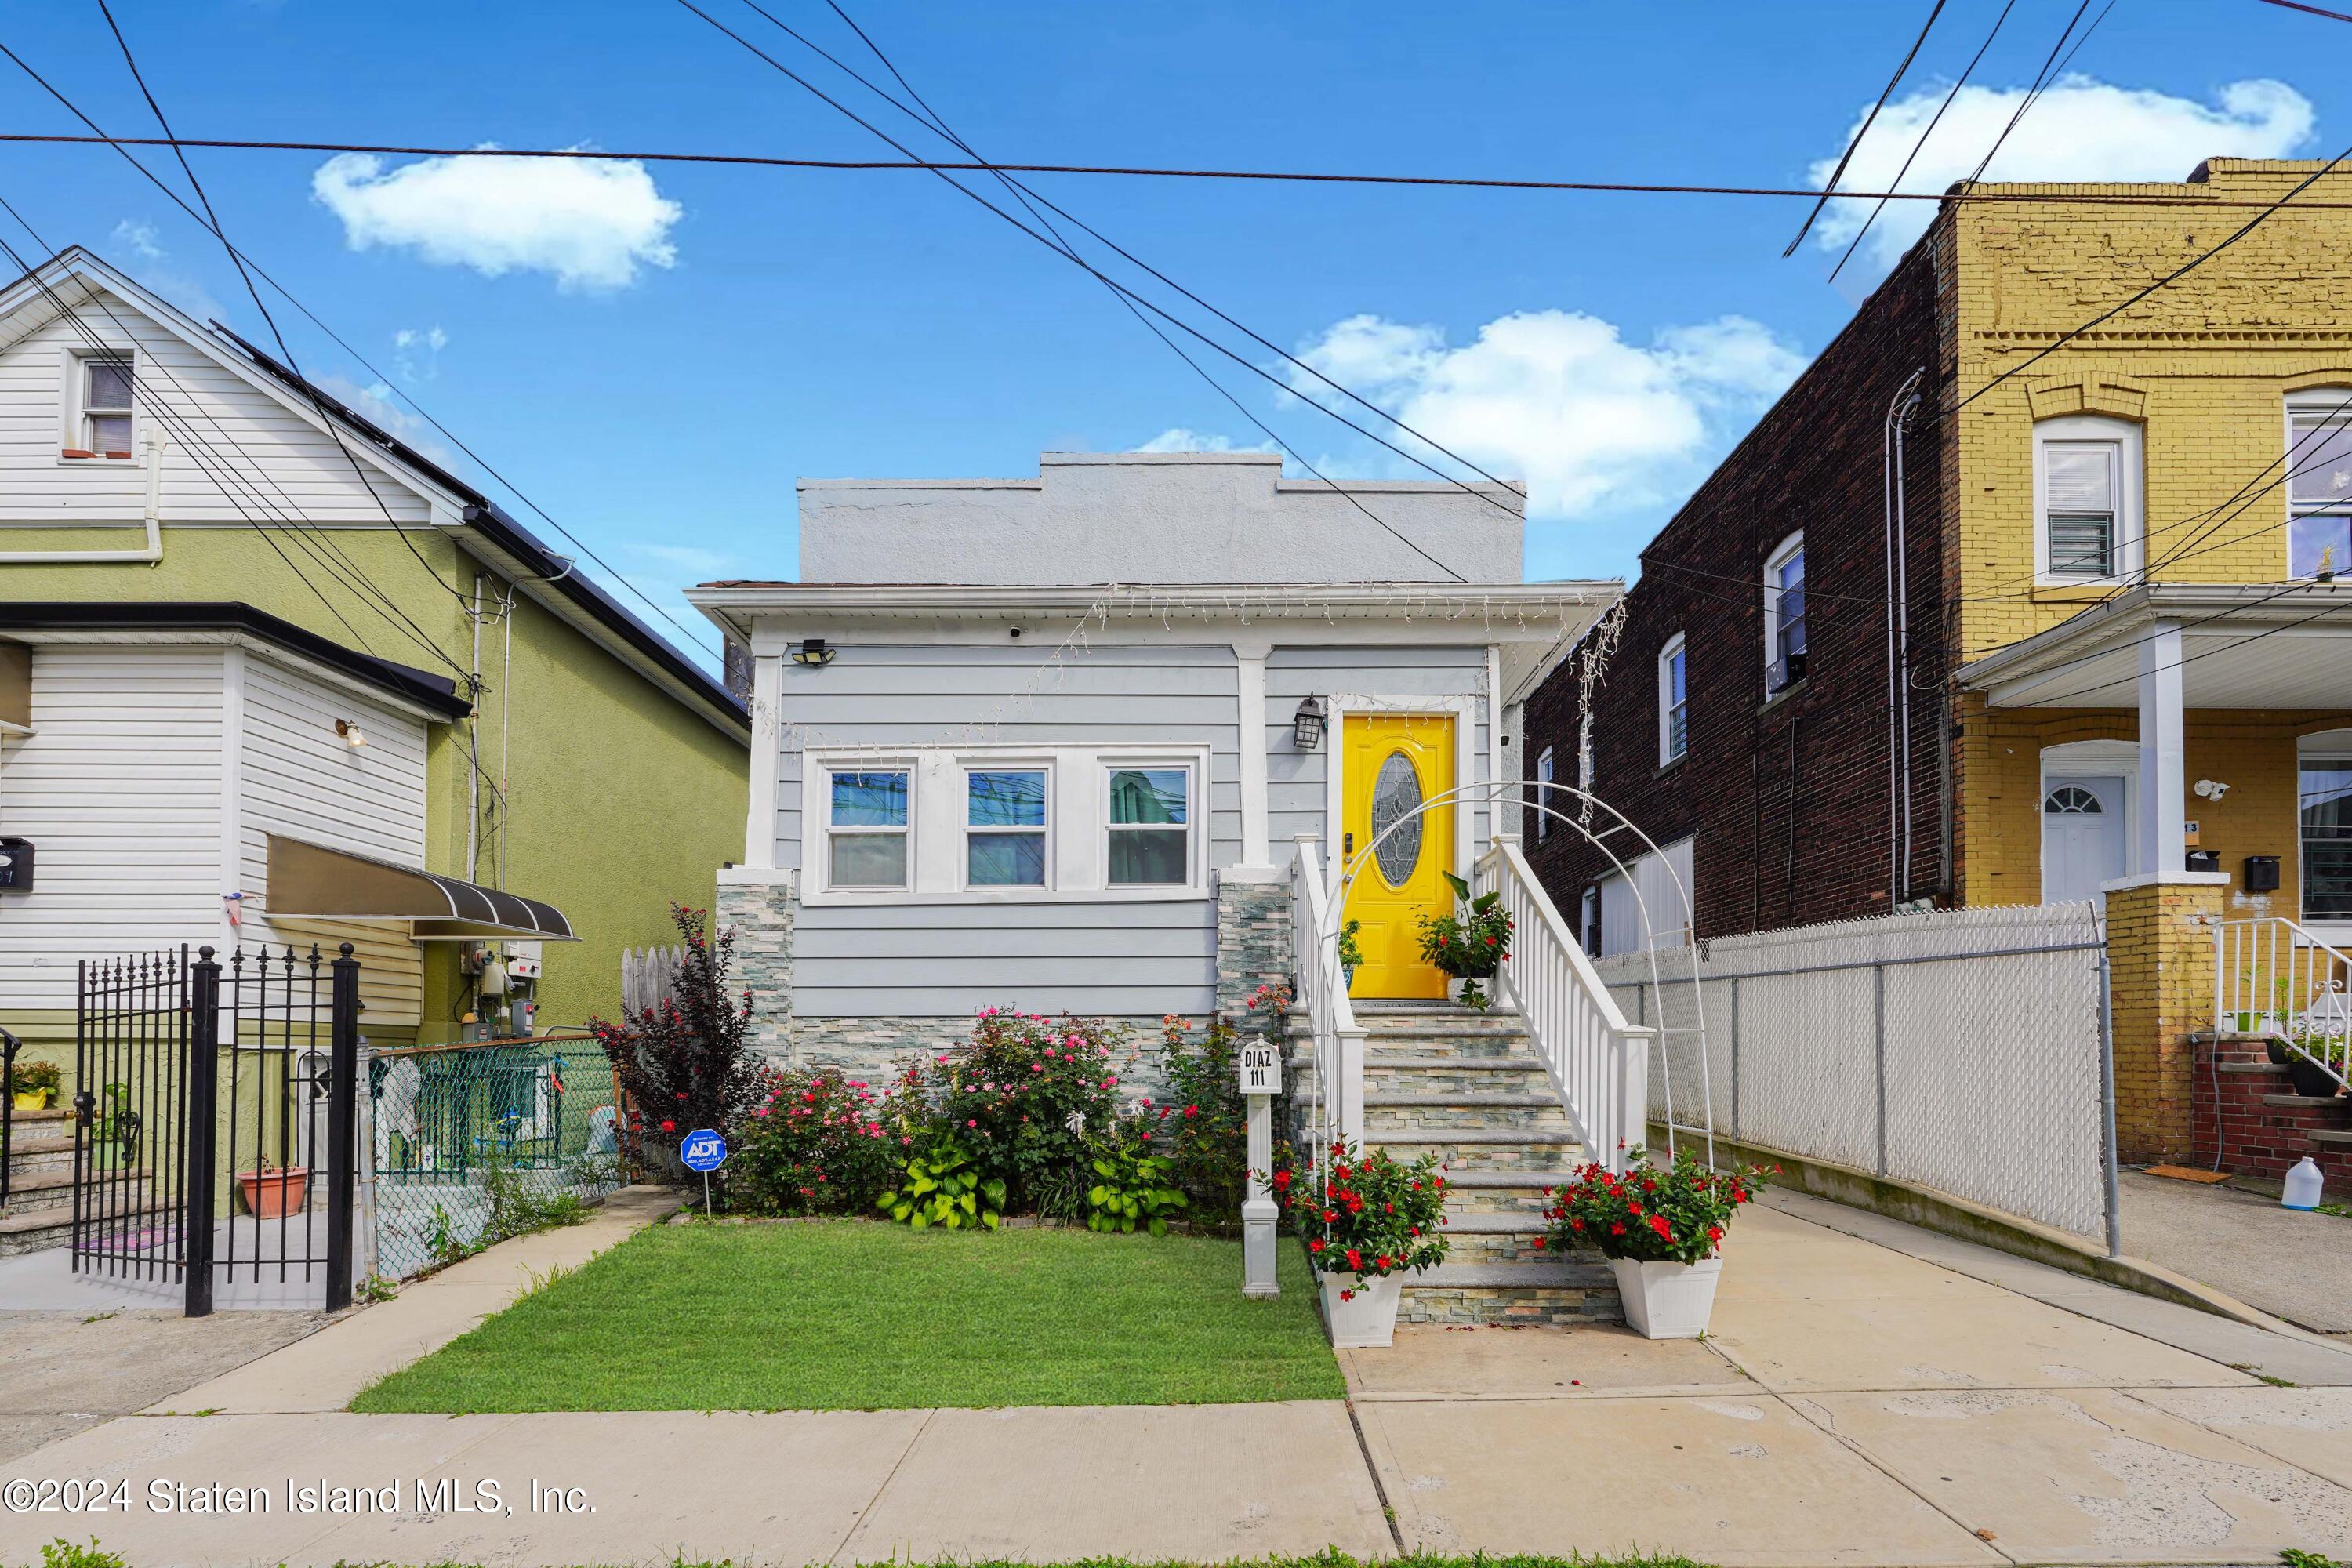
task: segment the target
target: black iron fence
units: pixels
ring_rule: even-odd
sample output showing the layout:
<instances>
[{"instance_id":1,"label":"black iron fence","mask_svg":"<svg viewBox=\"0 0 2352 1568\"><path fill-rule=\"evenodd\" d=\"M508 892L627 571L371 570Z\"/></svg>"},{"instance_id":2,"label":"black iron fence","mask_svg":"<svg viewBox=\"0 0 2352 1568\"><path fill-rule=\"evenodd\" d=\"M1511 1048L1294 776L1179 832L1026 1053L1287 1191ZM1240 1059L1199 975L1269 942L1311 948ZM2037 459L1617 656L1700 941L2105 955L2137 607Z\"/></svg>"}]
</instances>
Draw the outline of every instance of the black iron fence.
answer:
<instances>
[{"instance_id":1,"label":"black iron fence","mask_svg":"<svg viewBox=\"0 0 2352 1568\"><path fill-rule=\"evenodd\" d=\"M248 1303L316 1299L331 1310L349 1304L352 1286L358 1051L358 963L348 943L331 962L318 950L268 944L234 949L225 965L209 947L85 962L80 968L74 1112L72 1260L74 1269L182 1292L188 1315L208 1313L222 1292Z\"/></svg>"}]
</instances>

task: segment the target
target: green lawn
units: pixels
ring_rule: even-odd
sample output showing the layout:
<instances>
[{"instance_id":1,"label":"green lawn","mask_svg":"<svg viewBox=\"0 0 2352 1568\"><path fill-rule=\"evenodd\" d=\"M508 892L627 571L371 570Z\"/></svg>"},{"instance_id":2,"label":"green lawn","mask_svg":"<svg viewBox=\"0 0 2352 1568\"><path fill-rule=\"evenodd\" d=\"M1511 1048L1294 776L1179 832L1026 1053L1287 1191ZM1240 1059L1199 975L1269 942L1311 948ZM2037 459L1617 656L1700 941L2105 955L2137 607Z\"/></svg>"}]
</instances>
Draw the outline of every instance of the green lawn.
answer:
<instances>
[{"instance_id":1,"label":"green lawn","mask_svg":"<svg viewBox=\"0 0 2352 1568\"><path fill-rule=\"evenodd\" d=\"M827 1409L1243 1402L1343 1396L1343 1380L1319 1326L1309 1270L1295 1245L1279 1247L1282 1297L1270 1302L1242 1300L1240 1243L1196 1237L1100 1236L1080 1230L1022 1229L975 1235L845 1221L779 1226L656 1226L524 1300L427 1358L362 1392L353 1411L453 1413L573 1410Z\"/></svg>"}]
</instances>

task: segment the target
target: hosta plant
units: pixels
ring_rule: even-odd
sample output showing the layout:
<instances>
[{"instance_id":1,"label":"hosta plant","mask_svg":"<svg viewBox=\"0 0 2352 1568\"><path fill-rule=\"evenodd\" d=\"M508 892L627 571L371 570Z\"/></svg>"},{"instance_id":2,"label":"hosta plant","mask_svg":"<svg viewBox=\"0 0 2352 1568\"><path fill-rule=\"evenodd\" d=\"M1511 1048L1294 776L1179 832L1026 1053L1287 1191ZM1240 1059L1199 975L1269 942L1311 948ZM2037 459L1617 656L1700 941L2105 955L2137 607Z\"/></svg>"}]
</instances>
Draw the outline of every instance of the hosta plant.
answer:
<instances>
[{"instance_id":1,"label":"hosta plant","mask_svg":"<svg viewBox=\"0 0 2352 1568\"><path fill-rule=\"evenodd\" d=\"M1269 1179L1276 1198L1303 1237L1319 1271L1374 1278L1435 1267L1444 1261L1449 1247L1443 1229L1445 1176L1433 1155L1402 1163L1383 1150L1351 1152L1343 1142L1333 1142L1323 1171L1305 1163L1276 1169Z\"/></svg>"},{"instance_id":2,"label":"hosta plant","mask_svg":"<svg viewBox=\"0 0 2352 1568\"><path fill-rule=\"evenodd\" d=\"M1105 1148L1089 1162L1097 1179L1086 1194L1088 1205L1087 1227L1093 1231L1130 1233L1141 1227L1156 1237L1167 1234L1169 1218L1188 1205L1185 1193L1176 1185L1176 1162L1167 1154L1150 1152L1150 1143L1139 1142Z\"/></svg>"},{"instance_id":3,"label":"hosta plant","mask_svg":"<svg viewBox=\"0 0 2352 1568\"><path fill-rule=\"evenodd\" d=\"M1640 1155L1622 1176L1595 1163L1580 1167L1570 1183L1555 1190L1545 1214L1551 1225L1540 1245L1559 1251L1589 1245L1611 1259L1696 1263L1716 1256L1738 1208L1747 1204L1776 1169L1719 1170L1685 1150L1667 1168L1658 1168Z\"/></svg>"},{"instance_id":4,"label":"hosta plant","mask_svg":"<svg viewBox=\"0 0 2352 1568\"><path fill-rule=\"evenodd\" d=\"M879 1195L875 1203L893 1220L919 1229L936 1225L953 1230L976 1226L993 1230L1000 1225L1007 1191L1003 1180L983 1174L973 1155L953 1138L942 1138L904 1162L898 1184Z\"/></svg>"}]
</instances>

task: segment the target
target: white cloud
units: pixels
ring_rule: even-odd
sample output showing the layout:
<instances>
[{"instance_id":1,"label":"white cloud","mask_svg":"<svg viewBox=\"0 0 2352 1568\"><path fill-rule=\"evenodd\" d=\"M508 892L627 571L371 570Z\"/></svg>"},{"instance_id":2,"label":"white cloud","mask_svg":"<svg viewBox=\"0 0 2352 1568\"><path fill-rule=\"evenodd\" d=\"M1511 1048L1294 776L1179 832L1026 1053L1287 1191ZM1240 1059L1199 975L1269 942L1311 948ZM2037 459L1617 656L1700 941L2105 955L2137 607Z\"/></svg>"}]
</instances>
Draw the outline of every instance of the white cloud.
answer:
<instances>
[{"instance_id":1,"label":"white cloud","mask_svg":"<svg viewBox=\"0 0 2352 1568\"><path fill-rule=\"evenodd\" d=\"M125 269L200 323L209 321L233 321L230 313L198 279L173 265L154 225L147 220L121 219L110 232L110 239L131 258Z\"/></svg>"},{"instance_id":2,"label":"white cloud","mask_svg":"<svg viewBox=\"0 0 2352 1568\"><path fill-rule=\"evenodd\" d=\"M641 268L674 266L677 251L667 237L684 209L660 194L639 163L509 157L428 158L387 171L381 157L346 153L329 159L312 176L313 195L341 220L351 247L410 247L430 263L469 267L492 278L518 269L550 272L563 289L612 290L634 283Z\"/></svg>"},{"instance_id":3,"label":"white cloud","mask_svg":"<svg viewBox=\"0 0 2352 1568\"><path fill-rule=\"evenodd\" d=\"M1278 449L1273 443L1264 441L1248 445L1237 444L1231 437L1199 432L1181 426L1168 428L1157 436L1129 450L1137 453L1244 452L1271 453Z\"/></svg>"},{"instance_id":4,"label":"white cloud","mask_svg":"<svg viewBox=\"0 0 2352 1568\"><path fill-rule=\"evenodd\" d=\"M1806 363L1801 355L1759 323L1738 316L1662 330L1646 348L1624 342L1616 325L1582 312L1549 310L1517 312L1485 324L1473 342L1450 347L1442 330L1360 315L1342 321L1300 350L1299 357L1441 444L1501 477L1526 480L1531 515L1565 518L1612 507L1656 504L1682 494L1744 416L1785 388ZM1347 409L1328 389L1294 368L1288 379L1297 394Z\"/></svg>"},{"instance_id":5,"label":"white cloud","mask_svg":"<svg viewBox=\"0 0 2352 1568\"><path fill-rule=\"evenodd\" d=\"M2207 157L2284 157L2305 146L2316 118L2311 101L2281 81L2244 79L2221 88L2211 105L2148 89L2126 89L2072 73L2053 83L2017 123L1985 172L1987 180L2117 182L2180 181ZM1936 194L1970 174L2016 112L2026 89L1963 87L1919 151L1899 189ZM1933 84L1887 105L1859 146L1840 182L1841 188L1886 191L1950 89ZM1891 202L1872 228L1864 251L1882 269L1892 265L1933 221L1933 203ZM1874 203L1864 200L1832 201L1813 231L1822 247L1843 250L1860 228ZM1834 150L1809 168L1810 184L1822 188L1837 165ZM1865 105L1840 140L1840 150L1859 132Z\"/></svg>"},{"instance_id":6,"label":"white cloud","mask_svg":"<svg viewBox=\"0 0 2352 1568\"><path fill-rule=\"evenodd\" d=\"M165 253L159 244L157 232L152 224L126 218L118 222L111 233L111 237L142 260L158 261L165 258Z\"/></svg>"},{"instance_id":7,"label":"white cloud","mask_svg":"<svg viewBox=\"0 0 2352 1568\"><path fill-rule=\"evenodd\" d=\"M320 390L446 470L466 477L472 470L439 442L431 425L398 404L394 387L380 380L362 385L336 371L310 376Z\"/></svg>"}]
</instances>

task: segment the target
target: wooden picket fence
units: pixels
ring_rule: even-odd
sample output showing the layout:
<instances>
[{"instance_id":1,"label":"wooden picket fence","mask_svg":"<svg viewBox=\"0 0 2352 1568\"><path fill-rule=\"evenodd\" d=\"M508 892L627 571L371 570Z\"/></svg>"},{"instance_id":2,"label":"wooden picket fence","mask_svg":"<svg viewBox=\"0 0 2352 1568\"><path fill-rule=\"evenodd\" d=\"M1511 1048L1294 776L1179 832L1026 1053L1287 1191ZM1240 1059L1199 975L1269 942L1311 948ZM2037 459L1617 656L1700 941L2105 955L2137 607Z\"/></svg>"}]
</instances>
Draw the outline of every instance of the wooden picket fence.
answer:
<instances>
[{"instance_id":1,"label":"wooden picket fence","mask_svg":"<svg viewBox=\"0 0 2352 1568\"><path fill-rule=\"evenodd\" d=\"M672 993L686 959L683 946L635 950L624 949L621 956L624 1006L630 1016L658 1007Z\"/></svg>"}]
</instances>

